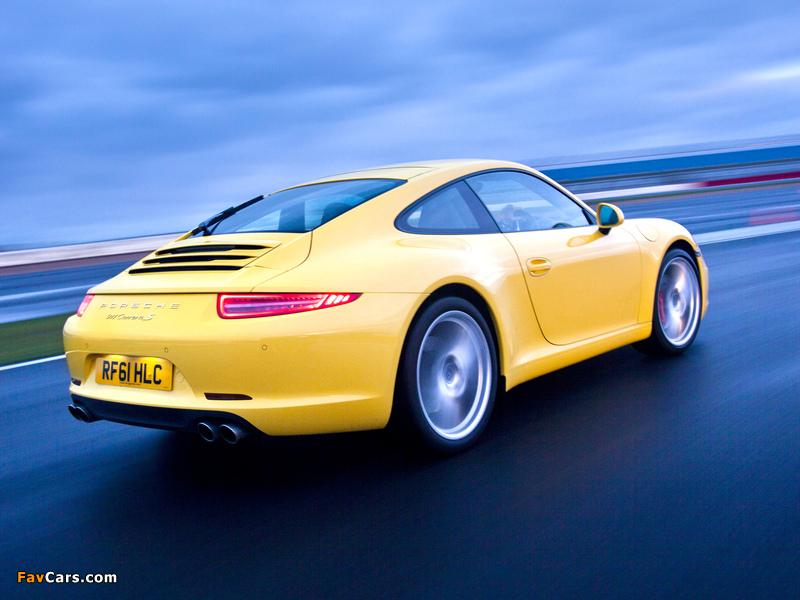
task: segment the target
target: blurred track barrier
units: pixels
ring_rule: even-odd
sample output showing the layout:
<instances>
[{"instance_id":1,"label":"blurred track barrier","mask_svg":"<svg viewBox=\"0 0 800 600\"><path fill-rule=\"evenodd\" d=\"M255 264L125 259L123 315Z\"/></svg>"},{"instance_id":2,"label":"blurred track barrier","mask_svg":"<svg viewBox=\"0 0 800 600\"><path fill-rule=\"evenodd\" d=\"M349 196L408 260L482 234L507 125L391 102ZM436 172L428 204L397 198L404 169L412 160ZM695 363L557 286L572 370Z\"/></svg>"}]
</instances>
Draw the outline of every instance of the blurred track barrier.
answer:
<instances>
[{"instance_id":1,"label":"blurred track barrier","mask_svg":"<svg viewBox=\"0 0 800 600\"><path fill-rule=\"evenodd\" d=\"M686 192L707 188L744 187L752 185L771 184L800 180L800 139L796 136L787 136L781 140L750 140L727 146L685 148L681 149L654 149L646 154L609 156L592 159L578 157L545 164L527 163L539 169L574 193L589 201Z\"/></svg>"},{"instance_id":2,"label":"blurred track barrier","mask_svg":"<svg viewBox=\"0 0 800 600\"><path fill-rule=\"evenodd\" d=\"M10 267L102 257L110 257L138 253L148 253L173 240L182 234L169 234L162 235L64 246L5 252L0 253L0 269Z\"/></svg>"},{"instance_id":3,"label":"blurred track barrier","mask_svg":"<svg viewBox=\"0 0 800 600\"><path fill-rule=\"evenodd\" d=\"M161 246L175 239L180 233L156 236L0 253L0 324L17 322L74 312L88 289L115 274Z\"/></svg>"},{"instance_id":4,"label":"blurred track barrier","mask_svg":"<svg viewBox=\"0 0 800 600\"><path fill-rule=\"evenodd\" d=\"M713 187L765 183L796 179L800 179L800 171L794 171L783 173L773 173L743 177L716 180L703 182L697 185L697 187Z\"/></svg>"},{"instance_id":5,"label":"blurred track barrier","mask_svg":"<svg viewBox=\"0 0 800 600\"><path fill-rule=\"evenodd\" d=\"M724 179L697 182L648 186L632 188L579 193L578 197L585 202L592 202L605 200L658 195L667 195L700 190L706 191L715 188L738 188L750 185L777 183L790 183L794 181L800 182L800 172L794 171L792 172Z\"/></svg>"},{"instance_id":6,"label":"blurred track barrier","mask_svg":"<svg viewBox=\"0 0 800 600\"><path fill-rule=\"evenodd\" d=\"M650 186L635 188L582 193L577 196L585 202L592 202L611 199L616 199L630 197L637 197L650 195L667 194L677 193L700 188L700 184L693 184L677 184L654 186Z\"/></svg>"},{"instance_id":7,"label":"blurred track barrier","mask_svg":"<svg viewBox=\"0 0 800 600\"><path fill-rule=\"evenodd\" d=\"M748 223L749 226L754 226L793 221L800 219L800 205L789 205L769 207L761 209L756 209L751 211L749 216Z\"/></svg>"}]
</instances>

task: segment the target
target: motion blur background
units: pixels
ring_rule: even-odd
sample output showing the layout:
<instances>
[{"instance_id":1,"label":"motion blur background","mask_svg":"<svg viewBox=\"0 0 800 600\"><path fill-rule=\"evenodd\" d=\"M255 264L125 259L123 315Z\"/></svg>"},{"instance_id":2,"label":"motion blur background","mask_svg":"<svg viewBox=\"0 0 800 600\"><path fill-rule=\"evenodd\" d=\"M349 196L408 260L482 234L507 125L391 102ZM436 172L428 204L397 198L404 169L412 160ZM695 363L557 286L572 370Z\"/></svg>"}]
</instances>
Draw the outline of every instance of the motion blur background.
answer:
<instances>
[{"instance_id":1,"label":"motion blur background","mask_svg":"<svg viewBox=\"0 0 800 600\"><path fill-rule=\"evenodd\" d=\"M0 251L183 231L222 209L251 197L326 174L387 163L454 157L502 158L543 165L641 154L644 147L674 152L690 149L735 146L742 140L785 140L800 130L800 4L796 0L774 1L677 0L672 2L543 0L490 3L476 0L408 1L403 3L230 1L225 3L79 0L71 2L5 2L0 10Z\"/></svg>"}]
</instances>

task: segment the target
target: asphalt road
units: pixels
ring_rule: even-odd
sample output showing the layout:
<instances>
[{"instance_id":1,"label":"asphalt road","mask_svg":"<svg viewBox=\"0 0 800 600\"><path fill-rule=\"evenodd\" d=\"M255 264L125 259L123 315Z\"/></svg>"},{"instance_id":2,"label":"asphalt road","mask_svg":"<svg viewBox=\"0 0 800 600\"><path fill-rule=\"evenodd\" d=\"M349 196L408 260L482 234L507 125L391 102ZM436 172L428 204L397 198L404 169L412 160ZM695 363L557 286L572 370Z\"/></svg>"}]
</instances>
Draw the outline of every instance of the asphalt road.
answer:
<instances>
[{"instance_id":1,"label":"asphalt road","mask_svg":"<svg viewBox=\"0 0 800 600\"><path fill-rule=\"evenodd\" d=\"M470 451L449 459L426 460L401 451L380 432L296 438L251 439L237 446L206 444L193 437L102 422L82 425L67 414L67 373L63 360L0 373L3 460L0 464L2 563L0 598L631 598L799 598L800 587L800 232L706 246L703 250L711 270L711 305L693 348L676 359L650 359L627 347L518 387L499 404L481 441ZM18 573L115 573L117 584L17 584Z\"/></svg>"}]
</instances>

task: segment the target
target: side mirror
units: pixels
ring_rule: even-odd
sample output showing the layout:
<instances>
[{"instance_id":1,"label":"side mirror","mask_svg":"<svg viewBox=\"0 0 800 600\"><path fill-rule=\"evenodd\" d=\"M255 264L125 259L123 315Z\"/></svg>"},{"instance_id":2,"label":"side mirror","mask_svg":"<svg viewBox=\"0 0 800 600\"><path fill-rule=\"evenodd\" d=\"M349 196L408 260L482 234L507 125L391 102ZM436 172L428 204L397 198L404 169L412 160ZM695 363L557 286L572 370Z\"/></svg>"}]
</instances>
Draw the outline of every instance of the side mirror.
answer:
<instances>
[{"instance_id":1,"label":"side mirror","mask_svg":"<svg viewBox=\"0 0 800 600\"><path fill-rule=\"evenodd\" d=\"M601 233L608 234L611 228L621 225L624 221L624 215L620 208L614 205L605 203L600 203L597 208L597 223Z\"/></svg>"}]
</instances>

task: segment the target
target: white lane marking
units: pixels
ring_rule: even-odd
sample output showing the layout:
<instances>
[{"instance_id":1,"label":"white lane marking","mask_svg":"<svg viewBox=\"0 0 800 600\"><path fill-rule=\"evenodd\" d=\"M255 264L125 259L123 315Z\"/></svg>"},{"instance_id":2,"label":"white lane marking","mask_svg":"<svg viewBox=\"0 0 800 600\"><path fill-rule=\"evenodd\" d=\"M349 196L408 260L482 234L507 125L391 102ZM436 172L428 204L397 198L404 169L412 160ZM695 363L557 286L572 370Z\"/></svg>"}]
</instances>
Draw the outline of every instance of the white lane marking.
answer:
<instances>
[{"instance_id":1,"label":"white lane marking","mask_svg":"<svg viewBox=\"0 0 800 600\"><path fill-rule=\"evenodd\" d=\"M44 363L53 361L65 358L65 355L60 355L51 357L28 361L20 363L3 366L0 366L0 371L10 370L23 367Z\"/></svg>"},{"instance_id":2,"label":"white lane marking","mask_svg":"<svg viewBox=\"0 0 800 600\"><path fill-rule=\"evenodd\" d=\"M48 296L63 295L78 291L83 291L84 293L95 284L87 285L77 286L32 292L7 295L0 296L0 303L19 300L43 298Z\"/></svg>"},{"instance_id":3,"label":"white lane marking","mask_svg":"<svg viewBox=\"0 0 800 600\"><path fill-rule=\"evenodd\" d=\"M790 232L800 231L800 221L784 222L753 226L735 229L697 234L692 235L696 242L701 245L717 243Z\"/></svg>"}]
</instances>

